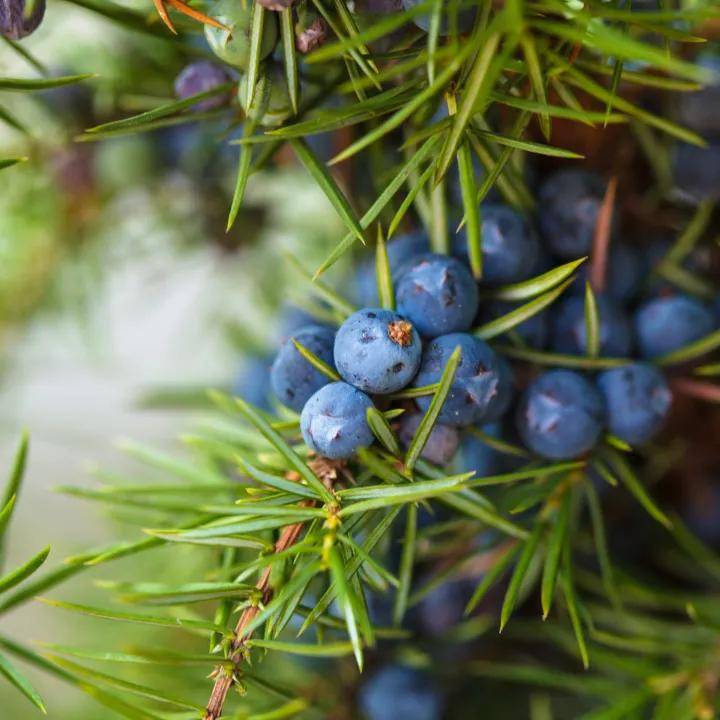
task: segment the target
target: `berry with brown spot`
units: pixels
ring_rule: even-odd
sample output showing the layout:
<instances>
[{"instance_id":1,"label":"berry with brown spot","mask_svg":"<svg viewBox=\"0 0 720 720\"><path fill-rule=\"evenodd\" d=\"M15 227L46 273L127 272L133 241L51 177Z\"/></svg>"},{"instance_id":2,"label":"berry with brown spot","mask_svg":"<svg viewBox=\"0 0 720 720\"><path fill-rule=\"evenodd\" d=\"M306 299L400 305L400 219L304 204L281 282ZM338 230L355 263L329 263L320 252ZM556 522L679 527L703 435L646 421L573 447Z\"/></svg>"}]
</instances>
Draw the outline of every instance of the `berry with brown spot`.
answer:
<instances>
[{"instance_id":1,"label":"berry with brown spot","mask_svg":"<svg viewBox=\"0 0 720 720\"><path fill-rule=\"evenodd\" d=\"M368 393L383 394L395 392L407 386L413 379L420 364L422 348L420 337L413 324L400 315L390 310L375 308L366 308L351 315L338 330L334 348L334 358L337 369L344 380Z\"/></svg>"}]
</instances>

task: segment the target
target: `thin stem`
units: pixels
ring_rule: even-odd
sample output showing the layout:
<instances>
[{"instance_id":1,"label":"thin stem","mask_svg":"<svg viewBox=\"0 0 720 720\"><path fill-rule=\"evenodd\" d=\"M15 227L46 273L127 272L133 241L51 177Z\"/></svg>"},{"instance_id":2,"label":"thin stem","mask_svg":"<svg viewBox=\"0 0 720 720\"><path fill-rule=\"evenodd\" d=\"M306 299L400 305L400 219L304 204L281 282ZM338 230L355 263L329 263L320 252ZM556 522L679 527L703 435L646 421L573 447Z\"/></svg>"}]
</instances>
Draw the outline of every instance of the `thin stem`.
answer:
<instances>
[{"instance_id":1,"label":"thin stem","mask_svg":"<svg viewBox=\"0 0 720 720\"><path fill-rule=\"evenodd\" d=\"M609 183L598 215L593 242L592 253L589 270L590 284L595 292L602 293L605 288L606 275L615 199L617 186L617 177L613 176Z\"/></svg>"},{"instance_id":2,"label":"thin stem","mask_svg":"<svg viewBox=\"0 0 720 720\"><path fill-rule=\"evenodd\" d=\"M252 630L248 631L246 629L258 614L260 603L255 603L244 610L236 625L228 658L232 664L232 670L228 671L225 665L217 666L214 672L215 682L202 720L217 720L221 717L227 696L235 681L236 671L244 661L247 641L252 637ZM329 490L344 468L343 464L318 457L307 464ZM306 523L302 522L284 527L274 547L274 552L279 553L285 551L296 543ZM272 562L263 571L256 585L264 605L270 602L273 592L270 582ZM302 507L314 507L316 503L311 500L298 504Z\"/></svg>"},{"instance_id":3,"label":"thin stem","mask_svg":"<svg viewBox=\"0 0 720 720\"><path fill-rule=\"evenodd\" d=\"M255 604L246 608L240 617L236 626L229 656L232 663L233 670L229 671L222 665L215 668L215 682L204 715L204 720L217 720L222 714L227 696L235 680L235 668L239 667L243 660L246 644L252 635L252 631L246 632L246 628L259 612L259 605ZM297 523L288 526L283 529L279 538L275 543L274 552L278 553L287 549L296 543L305 523ZM272 565L267 565L255 586L262 596L262 603L266 604L270 601L273 591L270 582ZM301 505L308 507L315 504L311 501Z\"/></svg>"}]
</instances>

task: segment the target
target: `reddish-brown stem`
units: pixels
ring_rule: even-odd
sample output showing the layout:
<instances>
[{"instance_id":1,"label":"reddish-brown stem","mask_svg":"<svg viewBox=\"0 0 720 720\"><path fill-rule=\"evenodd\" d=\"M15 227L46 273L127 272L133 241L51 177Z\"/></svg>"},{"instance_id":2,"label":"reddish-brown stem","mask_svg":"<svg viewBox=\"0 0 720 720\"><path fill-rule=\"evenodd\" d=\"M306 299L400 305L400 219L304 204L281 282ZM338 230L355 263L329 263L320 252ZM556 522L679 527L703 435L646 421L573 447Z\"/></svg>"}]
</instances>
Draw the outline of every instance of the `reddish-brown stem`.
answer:
<instances>
[{"instance_id":1,"label":"reddish-brown stem","mask_svg":"<svg viewBox=\"0 0 720 720\"><path fill-rule=\"evenodd\" d=\"M600 208L596 224L589 270L589 279L591 286L595 292L602 293L605 287L606 274L614 208L617 186L617 177L613 177L608 184L607 189Z\"/></svg>"},{"instance_id":2,"label":"reddish-brown stem","mask_svg":"<svg viewBox=\"0 0 720 720\"><path fill-rule=\"evenodd\" d=\"M677 378L671 381L671 387L675 392L699 399L716 403L720 403L720 385L705 381L695 380L688 378Z\"/></svg>"},{"instance_id":3,"label":"reddish-brown stem","mask_svg":"<svg viewBox=\"0 0 720 720\"><path fill-rule=\"evenodd\" d=\"M223 666L218 666L215 671L215 682L205 711L204 720L216 720L221 716L227 696L234 682L234 671L228 670ZM253 632L247 632L246 628L259 612L258 605L252 605L243 611L235 628L233 639L228 657L232 663L233 668L238 667L243 661L245 645ZM295 544L303 528L304 523L298 523L284 528L274 547L276 553L282 552ZM270 584L271 566L267 566L256 584L264 605L271 600L272 590ZM305 507L314 503L303 503Z\"/></svg>"}]
</instances>

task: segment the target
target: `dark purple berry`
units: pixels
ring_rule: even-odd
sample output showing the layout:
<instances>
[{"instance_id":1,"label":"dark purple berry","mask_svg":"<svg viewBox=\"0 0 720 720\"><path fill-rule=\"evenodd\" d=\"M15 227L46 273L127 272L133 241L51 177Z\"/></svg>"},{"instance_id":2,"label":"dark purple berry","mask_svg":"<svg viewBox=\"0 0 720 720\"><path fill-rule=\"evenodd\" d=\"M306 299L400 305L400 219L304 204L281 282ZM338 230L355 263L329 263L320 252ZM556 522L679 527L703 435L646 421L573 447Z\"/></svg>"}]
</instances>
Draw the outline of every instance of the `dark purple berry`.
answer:
<instances>
[{"instance_id":1,"label":"dark purple berry","mask_svg":"<svg viewBox=\"0 0 720 720\"><path fill-rule=\"evenodd\" d=\"M230 81L230 77L225 69L221 66L206 60L199 60L186 66L177 77L175 81L175 94L178 99L182 100L197 94L209 91ZM229 93L212 96L200 101L191 107L194 111L202 112L221 107L228 102Z\"/></svg>"},{"instance_id":2,"label":"dark purple berry","mask_svg":"<svg viewBox=\"0 0 720 720\"><path fill-rule=\"evenodd\" d=\"M45 0L9 0L0 0L0 33L5 37L11 40L19 40L33 33L38 27L43 19L46 6Z\"/></svg>"}]
</instances>

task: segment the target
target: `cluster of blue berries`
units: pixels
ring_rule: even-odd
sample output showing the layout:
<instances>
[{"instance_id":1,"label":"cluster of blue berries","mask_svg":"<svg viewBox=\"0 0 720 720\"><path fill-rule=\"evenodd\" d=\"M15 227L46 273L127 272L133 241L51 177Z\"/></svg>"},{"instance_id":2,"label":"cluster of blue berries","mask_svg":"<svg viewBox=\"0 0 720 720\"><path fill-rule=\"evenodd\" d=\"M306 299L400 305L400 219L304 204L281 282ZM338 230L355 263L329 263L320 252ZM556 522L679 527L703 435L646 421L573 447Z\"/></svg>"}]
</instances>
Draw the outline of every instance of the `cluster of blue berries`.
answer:
<instances>
[{"instance_id":1,"label":"cluster of blue berries","mask_svg":"<svg viewBox=\"0 0 720 720\"><path fill-rule=\"evenodd\" d=\"M406 388L433 385L439 381L452 352L459 346L461 354L454 381L440 414L427 454L437 461L448 462L459 444L455 428L499 419L506 411L512 397L512 373L507 362L482 340L468 333L478 310L479 294L477 285L466 266L456 258L423 252L405 262L397 284L398 311L370 307L351 314L337 331L318 325L299 329L285 341L272 366L271 381L274 393L283 404L301 413L301 427L305 441L312 450L334 459L347 458L374 440L366 418L367 408ZM307 349L338 373L342 381L333 382L298 350L298 344ZM409 411L401 421L400 438L408 438L419 422L419 413ZM420 410L426 410L431 401L431 395L417 399Z\"/></svg>"},{"instance_id":2,"label":"cluster of blue berries","mask_svg":"<svg viewBox=\"0 0 720 720\"><path fill-rule=\"evenodd\" d=\"M459 348L459 361L448 392L422 453L424 458L437 465L488 474L503 466L502 454L477 438L486 435L524 444L533 454L552 459L573 459L591 451L606 432L631 445L643 444L659 433L670 410L672 395L669 382L653 361L706 336L718 327L718 314L704 301L677 290L654 273L670 246L665 243L650 244L645 251L614 238L606 262L606 290L595 293L600 357L617 359L598 374L555 368L530 378L472 329L515 308L512 303L492 299L495 288L542 274L557 263L592 253L593 239L605 191L601 178L583 171L562 170L548 177L540 186L537 230L515 210L498 202L482 206L483 279L478 283L470 269L467 242L462 233L455 236L451 255L432 253L427 235L417 232L398 237L386 246L397 309L379 309L375 262L360 263L353 284L354 298L363 308L346 318L338 329L307 319L289 330L268 373L273 396L278 402L299 414L303 439L312 452L342 461L375 442L367 409L403 409L394 427L401 445L410 446L453 352ZM585 286L587 272L583 267L563 299L513 329L514 341L534 350L547 350L564 355L584 355L588 349ZM697 261L690 255L685 262L689 268ZM263 383L252 382L255 395ZM260 406L269 407L266 394Z\"/></svg>"}]
</instances>

